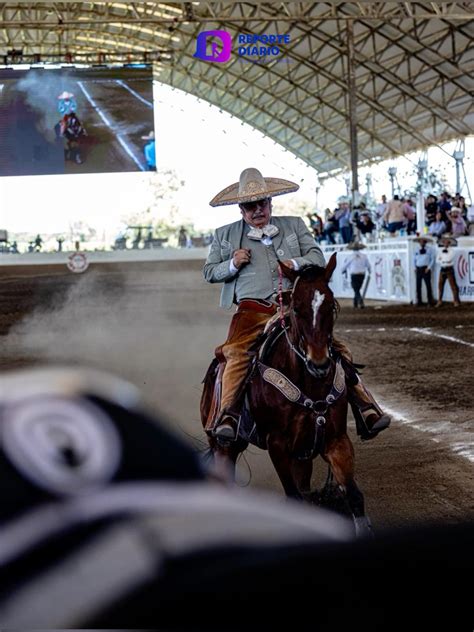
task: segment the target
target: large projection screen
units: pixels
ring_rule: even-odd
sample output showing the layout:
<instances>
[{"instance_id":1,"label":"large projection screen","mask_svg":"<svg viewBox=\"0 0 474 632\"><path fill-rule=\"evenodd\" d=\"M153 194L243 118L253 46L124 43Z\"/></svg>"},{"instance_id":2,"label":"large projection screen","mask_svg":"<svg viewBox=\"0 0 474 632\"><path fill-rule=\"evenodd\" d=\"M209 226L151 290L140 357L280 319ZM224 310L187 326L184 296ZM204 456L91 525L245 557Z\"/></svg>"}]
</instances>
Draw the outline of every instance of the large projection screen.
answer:
<instances>
[{"instance_id":1,"label":"large projection screen","mask_svg":"<svg viewBox=\"0 0 474 632\"><path fill-rule=\"evenodd\" d=\"M84 68L0 68L0 176L123 172L156 170L155 153L152 66L132 66L95 66Z\"/></svg>"}]
</instances>

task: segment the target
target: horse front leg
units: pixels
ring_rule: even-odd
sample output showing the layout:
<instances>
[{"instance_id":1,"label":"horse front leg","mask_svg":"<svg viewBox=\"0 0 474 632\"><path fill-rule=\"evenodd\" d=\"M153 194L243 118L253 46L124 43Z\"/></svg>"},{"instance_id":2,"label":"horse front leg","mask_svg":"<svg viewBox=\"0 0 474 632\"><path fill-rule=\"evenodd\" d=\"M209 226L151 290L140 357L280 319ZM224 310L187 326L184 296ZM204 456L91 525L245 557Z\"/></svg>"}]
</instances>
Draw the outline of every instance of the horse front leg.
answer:
<instances>
[{"instance_id":1,"label":"horse front leg","mask_svg":"<svg viewBox=\"0 0 474 632\"><path fill-rule=\"evenodd\" d=\"M239 454L245 450L249 444L240 439L234 442L223 445L214 438L209 438L209 442L212 458L207 469L208 476L224 484L230 485L235 482L236 462Z\"/></svg>"},{"instance_id":2,"label":"horse front leg","mask_svg":"<svg viewBox=\"0 0 474 632\"><path fill-rule=\"evenodd\" d=\"M319 503L319 495L317 491L311 491L311 481L313 469L313 463L312 458L304 459L297 459L293 458L291 461L291 469L294 482L301 495L307 502L317 504Z\"/></svg>"},{"instance_id":3,"label":"horse front leg","mask_svg":"<svg viewBox=\"0 0 474 632\"><path fill-rule=\"evenodd\" d=\"M280 436L267 436L267 442L269 454L276 471L287 497L303 500L303 495L298 488L293 475L292 461L286 440Z\"/></svg>"},{"instance_id":4,"label":"horse front leg","mask_svg":"<svg viewBox=\"0 0 474 632\"><path fill-rule=\"evenodd\" d=\"M323 457L330 465L335 478L337 482L345 494L353 517L355 527L356 537L360 537L372 535L372 531L369 519L365 513L365 506L364 497L361 491L357 485L354 476L354 452L352 444L346 433L329 442L324 453Z\"/></svg>"}]
</instances>

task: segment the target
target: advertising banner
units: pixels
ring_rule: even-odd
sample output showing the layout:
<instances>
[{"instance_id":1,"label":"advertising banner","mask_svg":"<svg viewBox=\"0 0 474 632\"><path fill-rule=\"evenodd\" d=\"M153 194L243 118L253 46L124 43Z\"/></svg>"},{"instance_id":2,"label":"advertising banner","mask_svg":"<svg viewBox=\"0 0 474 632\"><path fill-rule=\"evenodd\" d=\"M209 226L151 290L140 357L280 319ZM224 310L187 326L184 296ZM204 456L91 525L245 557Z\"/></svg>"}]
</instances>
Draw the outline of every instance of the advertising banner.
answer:
<instances>
[{"instance_id":1,"label":"advertising banner","mask_svg":"<svg viewBox=\"0 0 474 632\"><path fill-rule=\"evenodd\" d=\"M414 255L416 243L410 241L404 243L371 245L362 251L368 259L370 267L370 277L365 279L362 291L367 299L401 302L416 302L416 284L414 264ZM454 247L455 255L454 272L460 295L461 301L474 301L474 247L464 246ZM349 271L342 272L349 257L353 256L353 251L336 247L337 253L337 266L331 281L331 287L336 297L345 298L352 298L354 294L351 285L351 276ZM433 295L438 298L439 265L435 264L432 276ZM443 301L453 301L449 283L445 283ZM326 258L334 251L334 247L325 249L323 245ZM423 283L422 291L426 291ZM427 300L424 293L423 300Z\"/></svg>"}]
</instances>

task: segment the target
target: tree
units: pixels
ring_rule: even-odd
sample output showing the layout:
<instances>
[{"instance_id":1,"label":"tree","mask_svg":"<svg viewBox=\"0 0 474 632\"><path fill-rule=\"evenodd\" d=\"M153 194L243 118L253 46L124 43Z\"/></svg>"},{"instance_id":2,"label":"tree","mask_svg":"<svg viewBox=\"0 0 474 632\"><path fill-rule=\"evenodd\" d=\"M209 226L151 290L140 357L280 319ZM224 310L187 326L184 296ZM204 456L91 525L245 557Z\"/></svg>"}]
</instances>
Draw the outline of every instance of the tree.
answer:
<instances>
[{"instance_id":1,"label":"tree","mask_svg":"<svg viewBox=\"0 0 474 632\"><path fill-rule=\"evenodd\" d=\"M300 200L293 198L284 199L274 198L273 201L273 205L275 209L273 213L275 216L282 215L286 215L297 216L302 218L306 218L306 216L314 211L314 204L312 204L306 200Z\"/></svg>"},{"instance_id":2,"label":"tree","mask_svg":"<svg viewBox=\"0 0 474 632\"><path fill-rule=\"evenodd\" d=\"M69 224L70 239L73 241L80 239L79 240L84 242L93 240L97 235L97 230L82 220L77 221L71 222Z\"/></svg>"},{"instance_id":3,"label":"tree","mask_svg":"<svg viewBox=\"0 0 474 632\"><path fill-rule=\"evenodd\" d=\"M127 225L136 225L152 226L160 222L167 222L172 226L178 222L178 210L174 202L174 195L180 188L184 186L185 182L179 178L178 174L172 170L167 170L158 172L149 172L143 174L142 185L146 190L147 195L143 196L144 204L142 208L135 209L123 215L120 219Z\"/></svg>"}]
</instances>

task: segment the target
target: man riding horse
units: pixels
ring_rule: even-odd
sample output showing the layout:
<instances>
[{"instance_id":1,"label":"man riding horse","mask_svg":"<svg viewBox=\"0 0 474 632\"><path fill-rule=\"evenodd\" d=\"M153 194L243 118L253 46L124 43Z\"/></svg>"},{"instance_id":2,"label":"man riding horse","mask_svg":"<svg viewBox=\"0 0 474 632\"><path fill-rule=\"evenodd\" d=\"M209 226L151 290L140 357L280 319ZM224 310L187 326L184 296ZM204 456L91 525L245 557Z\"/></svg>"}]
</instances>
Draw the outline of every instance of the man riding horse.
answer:
<instances>
[{"instance_id":1,"label":"man riding horse","mask_svg":"<svg viewBox=\"0 0 474 632\"><path fill-rule=\"evenodd\" d=\"M238 308L232 319L227 340L215 350L216 356L223 367L220 383L220 399L218 412L206 427L207 432L223 443L237 440L239 431L241 390L249 368L251 355L250 350L272 316L277 312L279 295L292 288L291 280L281 275L279 263L293 270L299 270L311 265L325 267L326 263L323 254L300 217L272 217L272 197L298 191L299 185L279 178L264 178L257 169L250 168L243 171L238 182L224 189L212 199L210 206L238 204L243 219L217 229L203 271L205 279L211 283L224 283L221 295L221 306L229 309L236 302ZM356 420L357 433L364 440L372 439L389 426L391 418L383 412L356 374L347 378L349 400ZM333 340L333 347L342 356L351 361L351 352L339 341Z\"/></svg>"}]
</instances>

